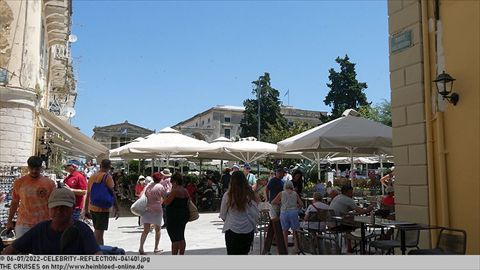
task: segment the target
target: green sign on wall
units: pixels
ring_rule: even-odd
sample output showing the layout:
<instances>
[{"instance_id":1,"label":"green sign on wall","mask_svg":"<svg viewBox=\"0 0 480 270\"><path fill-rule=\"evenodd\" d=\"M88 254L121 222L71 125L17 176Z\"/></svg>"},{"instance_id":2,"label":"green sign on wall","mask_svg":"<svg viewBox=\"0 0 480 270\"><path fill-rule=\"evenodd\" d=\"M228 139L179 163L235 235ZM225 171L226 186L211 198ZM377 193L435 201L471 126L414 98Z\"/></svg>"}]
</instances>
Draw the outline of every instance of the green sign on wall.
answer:
<instances>
[{"instance_id":1,"label":"green sign on wall","mask_svg":"<svg viewBox=\"0 0 480 270\"><path fill-rule=\"evenodd\" d=\"M412 32L413 31L410 30L394 35L390 38L390 43L391 53L395 53L412 46Z\"/></svg>"}]
</instances>

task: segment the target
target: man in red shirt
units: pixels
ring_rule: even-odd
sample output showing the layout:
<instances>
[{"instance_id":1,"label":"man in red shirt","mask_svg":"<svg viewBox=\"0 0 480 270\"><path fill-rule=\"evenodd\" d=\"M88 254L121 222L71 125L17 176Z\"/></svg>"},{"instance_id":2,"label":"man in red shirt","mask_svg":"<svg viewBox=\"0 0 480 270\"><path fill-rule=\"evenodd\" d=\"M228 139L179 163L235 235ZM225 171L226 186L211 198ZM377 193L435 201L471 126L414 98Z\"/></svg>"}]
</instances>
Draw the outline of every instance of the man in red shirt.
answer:
<instances>
[{"instance_id":1,"label":"man in red shirt","mask_svg":"<svg viewBox=\"0 0 480 270\"><path fill-rule=\"evenodd\" d=\"M69 174L64 180L65 187L69 188L75 194L76 200L75 204L75 208L73 212L73 220L79 220L82 211L84 207L84 199L87 192L87 182L83 174L77 171L78 166L75 163L69 162L65 165L66 170Z\"/></svg>"}]
</instances>

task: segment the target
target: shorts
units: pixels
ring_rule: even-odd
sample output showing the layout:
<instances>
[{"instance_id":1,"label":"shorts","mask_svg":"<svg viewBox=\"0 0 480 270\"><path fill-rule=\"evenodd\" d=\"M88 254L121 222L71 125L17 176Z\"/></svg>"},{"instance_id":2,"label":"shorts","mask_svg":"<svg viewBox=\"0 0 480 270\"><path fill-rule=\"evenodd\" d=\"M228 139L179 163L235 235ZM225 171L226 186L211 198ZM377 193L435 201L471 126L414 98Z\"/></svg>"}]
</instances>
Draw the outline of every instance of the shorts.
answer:
<instances>
[{"instance_id":1,"label":"shorts","mask_svg":"<svg viewBox=\"0 0 480 270\"><path fill-rule=\"evenodd\" d=\"M280 205L276 204L272 204L270 210L269 214L271 219L275 219L279 217L280 213Z\"/></svg>"},{"instance_id":2,"label":"shorts","mask_svg":"<svg viewBox=\"0 0 480 270\"><path fill-rule=\"evenodd\" d=\"M108 212L96 212L90 211L92 218L93 226L95 230L108 230L109 216L110 213Z\"/></svg>"},{"instance_id":3,"label":"shorts","mask_svg":"<svg viewBox=\"0 0 480 270\"><path fill-rule=\"evenodd\" d=\"M299 228L300 226L298 212L297 210L288 210L286 211L282 211L280 215L280 219L282 230L286 231L286 230L290 229L295 230Z\"/></svg>"},{"instance_id":4,"label":"shorts","mask_svg":"<svg viewBox=\"0 0 480 270\"><path fill-rule=\"evenodd\" d=\"M15 236L17 240L19 238L23 235L32 228L33 227L31 227L27 225L20 225L16 224L15 229Z\"/></svg>"}]
</instances>

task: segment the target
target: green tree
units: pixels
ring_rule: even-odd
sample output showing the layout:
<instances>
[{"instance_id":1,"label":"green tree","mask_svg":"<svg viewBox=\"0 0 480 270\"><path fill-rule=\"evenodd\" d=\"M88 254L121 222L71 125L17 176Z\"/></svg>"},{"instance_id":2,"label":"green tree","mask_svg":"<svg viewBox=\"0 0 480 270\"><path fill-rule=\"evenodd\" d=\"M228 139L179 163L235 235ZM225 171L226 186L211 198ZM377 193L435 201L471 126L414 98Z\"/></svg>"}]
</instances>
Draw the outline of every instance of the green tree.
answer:
<instances>
[{"instance_id":1,"label":"green tree","mask_svg":"<svg viewBox=\"0 0 480 270\"><path fill-rule=\"evenodd\" d=\"M279 129L274 125L269 124L266 133L266 137L264 141L272 143L276 143L280 141L293 136L301 133L314 127L314 125L304 122L294 121L292 125L288 125L285 129ZM280 164L284 167L294 166L299 163L301 163L301 160L293 159L288 159L276 160L267 158L262 164L264 166L268 168L274 168Z\"/></svg>"},{"instance_id":2,"label":"green tree","mask_svg":"<svg viewBox=\"0 0 480 270\"><path fill-rule=\"evenodd\" d=\"M266 135L264 141L272 143L276 143L287 138L294 136L301 133L314 127L314 125L305 122L295 121L294 121L292 125L288 125L287 127L283 129L279 129L274 125L268 124Z\"/></svg>"},{"instance_id":3,"label":"green tree","mask_svg":"<svg viewBox=\"0 0 480 270\"><path fill-rule=\"evenodd\" d=\"M368 87L366 83L360 82L356 79L355 64L349 61L348 54L343 58L337 57L335 61L340 65L340 72L336 72L332 67L329 71L329 78L331 83L326 83L330 90L324 100L324 103L332 108L331 116L327 119L321 119L324 120L330 120L338 118L347 109L353 109L357 110L362 106L368 105L367 98L363 91Z\"/></svg>"},{"instance_id":4,"label":"green tree","mask_svg":"<svg viewBox=\"0 0 480 270\"><path fill-rule=\"evenodd\" d=\"M378 104L373 106L369 105L361 106L359 110L359 113L364 117L371 120L382 123L389 126L392 126L391 113L391 105L389 101L385 100L382 101L382 102Z\"/></svg>"},{"instance_id":5,"label":"green tree","mask_svg":"<svg viewBox=\"0 0 480 270\"><path fill-rule=\"evenodd\" d=\"M287 119L282 115L280 106L281 102L279 98L279 91L271 86L269 73L265 72L263 76L260 76L258 80L252 82L255 86L251 93L255 95L255 99L248 99L243 102L245 109L242 121L241 122L241 136L244 137L250 137L248 136L258 137L258 90L260 95L260 111L261 131L261 135L259 139L264 140L265 138L267 127L272 126L280 131L287 126Z\"/></svg>"}]
</instances>

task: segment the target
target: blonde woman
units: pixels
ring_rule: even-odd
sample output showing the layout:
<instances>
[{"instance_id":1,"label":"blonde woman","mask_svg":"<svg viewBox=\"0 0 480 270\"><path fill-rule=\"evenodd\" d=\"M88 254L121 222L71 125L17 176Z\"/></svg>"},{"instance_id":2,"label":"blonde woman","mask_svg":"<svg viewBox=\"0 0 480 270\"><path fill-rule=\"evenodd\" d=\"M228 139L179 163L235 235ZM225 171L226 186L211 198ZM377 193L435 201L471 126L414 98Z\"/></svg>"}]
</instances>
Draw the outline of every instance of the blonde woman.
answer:
<instances>
[{"instance_id":1,"label":"blonde woman","mask_svg":"<svg viewBox=\"0 0 480 270\"><path fill-rule=\"evenodd\" d=\"M277 195L272 202L272 204L280 205L280 220L286 246L288 250L288 232L291 228L293 232L294 248L294 253L297 253L298 249L297 237L296 236L296 231L300 226L298 213L299 209L303 207L303 203L300 197L294 189L294 185L292 181L287 181L284 186L284 190Z\"/></svg>"}]
</instances>

